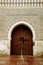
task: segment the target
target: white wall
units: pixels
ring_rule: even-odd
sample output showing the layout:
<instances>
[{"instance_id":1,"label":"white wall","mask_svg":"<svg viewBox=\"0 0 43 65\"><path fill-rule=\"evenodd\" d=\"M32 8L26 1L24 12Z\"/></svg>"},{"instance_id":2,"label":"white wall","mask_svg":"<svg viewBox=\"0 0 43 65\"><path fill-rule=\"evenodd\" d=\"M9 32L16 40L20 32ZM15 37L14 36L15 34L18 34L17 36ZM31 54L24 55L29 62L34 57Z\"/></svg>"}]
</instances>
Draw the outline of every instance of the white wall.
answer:
<instances>
[{"instance_id":1,"label":"white wall","mask_svg":"<svg viewBox=\"0 0 43 65\"><path fill-rule=\"evenodd\" d=\"M8 34L9 30L13 24L17 23L19 21L25 21L30 24L32 25L35 30L36 34L35 42L35 46L33 46L33 55L37 55L35 56L39 55L43 55L43 8L8 8L4 7L6 8L0 8L0 55L4 55L2 54L6 55L10 55L10 40L8 38Z\"/></svg>"},{"instance_id":2,"label":"white wall","mask_svg":"<svg viewBox=\"0 0 43 65\"><path fill-rule=\"evenodd\" d=\"M10 55L10 41L8 40L0 40L0 55ZM33 55L36 56L42 56L43 54L43 41L35 41L35 45L33 47Z\"/></svg>"}]
</instances>

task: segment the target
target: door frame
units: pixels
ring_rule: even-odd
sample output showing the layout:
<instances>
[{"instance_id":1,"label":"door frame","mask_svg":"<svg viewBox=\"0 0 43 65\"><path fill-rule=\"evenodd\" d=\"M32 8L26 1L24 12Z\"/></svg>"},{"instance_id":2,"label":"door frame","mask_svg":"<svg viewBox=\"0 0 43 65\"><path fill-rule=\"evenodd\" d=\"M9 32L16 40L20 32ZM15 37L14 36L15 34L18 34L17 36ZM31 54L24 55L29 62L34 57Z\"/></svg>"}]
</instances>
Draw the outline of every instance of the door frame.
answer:
<instances>
[{"instance_id":1,"label":"door frame","mask_svg":"<svg viewBox=\"0 0 43 65\"><path fill-rule=\"evenodd\" d=\"M24 21L20 21L18 22L13 24L9 30L8 33L8 40L11 40L11 34L14 28L15 30L16 26L20 25L21 24L25 25L26 26L32 31L33 37L33 42L35 42L36 35L35 34L35 30L32 25Z\"/></svg>"},{"instance_id":2,"label":"door frame","mask_svg":"<svg viewBox=\"0 0 43 65\"><path fill-rule=\"evenodd\" d=\"M22 24L26 26L32 31L33 37L33 43L37 42L36 41L35 38L36 40L36 35L34 27L28 22L24 21L20 21L15 23L9 28L8 33L8 37L10 49L8 50L11 51L11 35L14 28L15 30L16 26L17 26ZM34 54L34 46L33 48L33 56ZM9 53L10 55L10 52Z\"/></svg>"}]
</instances>

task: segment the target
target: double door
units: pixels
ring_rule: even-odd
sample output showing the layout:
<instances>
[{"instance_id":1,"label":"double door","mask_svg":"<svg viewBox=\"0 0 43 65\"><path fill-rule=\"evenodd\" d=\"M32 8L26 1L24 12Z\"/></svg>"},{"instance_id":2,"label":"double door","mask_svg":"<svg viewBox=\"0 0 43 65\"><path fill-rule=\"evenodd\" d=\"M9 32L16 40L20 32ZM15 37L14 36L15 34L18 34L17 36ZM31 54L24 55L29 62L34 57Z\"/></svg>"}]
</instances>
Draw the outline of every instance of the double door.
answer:
<instances>
[{"instance_id":1,"label":"double door","mask_svg":"<svg viewBox=\"0 0 43 65\"><path fill-rule=\"evenodd\" d=\"M33 47L32 34L31 30L27 27L23 25L20 25L18 26L14 29L13 29L11 37L12 37L11 44L11 55L22 55L20 54L25 55L33 55Z\"/></svg>"}]
</instances>

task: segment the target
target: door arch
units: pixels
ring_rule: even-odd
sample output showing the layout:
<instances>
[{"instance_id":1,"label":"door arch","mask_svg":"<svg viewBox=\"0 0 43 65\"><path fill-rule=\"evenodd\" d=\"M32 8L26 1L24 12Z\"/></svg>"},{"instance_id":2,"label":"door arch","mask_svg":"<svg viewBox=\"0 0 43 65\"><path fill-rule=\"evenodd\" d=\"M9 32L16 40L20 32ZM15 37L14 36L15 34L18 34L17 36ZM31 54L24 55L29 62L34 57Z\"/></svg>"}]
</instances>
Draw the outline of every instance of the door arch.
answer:
<instances>
[{"instance_id":1,"label":"door arch","mask_svg":"<svg viewBox=\"0 0 43 65\"><path fill-rule=\"evenodd\" d=\"M36 34L35 31L35 30L32 25L24 21L19 21L21 22L18 22L12 25L9 30L8 33L8 40L11 40L11 34L13 29L17 26L21 24L23 24L27 26L29 29L30 27L31 32L32 30L33 38L33 42L35 42L36 35L34 34Z\"/></svg>"},{"instance_id":2,"label":"door arch","mask_svg":"<svg viewBox=\"0 0 43 65\"><path fill-rule=\"evenodd\" d=\"M21 22L18 22L12 25L8 33L8 38L10 41L10 43L12 39L11 36L12 31L18 26L21 25L21 24L27 26L25 27L29 27L27 28L30 29L32 33L33 37L32 38L33 42L35 42L35 31L33 27L31 27L33 26L28 23L23 21L19 21ZM10 50L11 50L11 49L10 48ZM33 50L32 49L32 51L33 51Z\"/></svg>"},{"instance_id":3,"label":"door arch","mask_svg":"<svg viewBox=\"0 0 43 65\"><path fill-rule=\"evenodd\" d=\"M11 41L11 55L21 55L21 53L24 55L33 55L33 42L32 38L33 40L33 35L31 30L26 26L22 24L20 25L19 25L14 29L13 30L11 36L12 40Z\"/></svg>"}]
</instances>

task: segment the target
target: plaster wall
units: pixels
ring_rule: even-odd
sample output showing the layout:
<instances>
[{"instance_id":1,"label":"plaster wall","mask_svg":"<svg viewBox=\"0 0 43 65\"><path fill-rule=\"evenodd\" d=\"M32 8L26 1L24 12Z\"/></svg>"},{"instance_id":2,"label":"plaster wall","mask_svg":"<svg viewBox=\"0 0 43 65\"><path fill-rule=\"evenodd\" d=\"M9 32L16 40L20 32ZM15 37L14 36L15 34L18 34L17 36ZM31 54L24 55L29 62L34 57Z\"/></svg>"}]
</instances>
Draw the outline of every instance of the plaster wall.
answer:
<instances>
[{"instance_id":1,"label":"plaster wall","mask_svg":"<svg viewBox=\"0 0 43 65\"><path fill-rule=\"evenodd\" d=\"M10 7L12 8L8 7L9 8L3 7L4 8L0 7L0 54L10 55L10 40L8 38L8 34L9 30L13 24L14 24L20 21L25 21L31 25L32 25L35 31L36 36L35 41L35 45L33 47L33 55L37 55L35 56L39 55L43 55L43 8L30 8L32 7L26 8L14 8ZM5 45L4 51L3 49L2 49ZM1 47L2 47L2 48L1 48Z\"/></svg>"}]
</instances>

